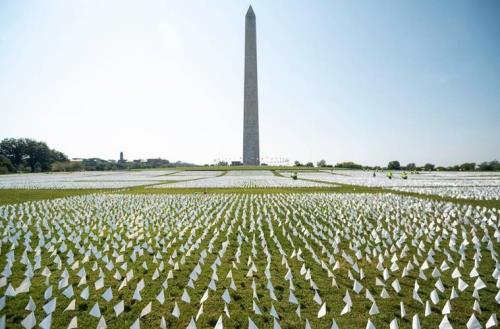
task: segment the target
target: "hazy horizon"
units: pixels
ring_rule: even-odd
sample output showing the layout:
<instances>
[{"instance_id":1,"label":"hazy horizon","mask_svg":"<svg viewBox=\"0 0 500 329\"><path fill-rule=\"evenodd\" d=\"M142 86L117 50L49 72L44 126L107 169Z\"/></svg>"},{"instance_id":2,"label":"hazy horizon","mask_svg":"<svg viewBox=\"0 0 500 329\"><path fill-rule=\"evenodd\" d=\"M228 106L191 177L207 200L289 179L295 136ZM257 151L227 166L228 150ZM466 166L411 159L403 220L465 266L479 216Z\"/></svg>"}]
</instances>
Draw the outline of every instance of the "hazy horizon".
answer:
<instances>
[{"instance_id":1,"label":"hazy horizon","mask_svg":"<svg viewBox=\"0 0 500 329\"><path fill-rule=\"evenodd\" d=\"M282 1L251 1L257 20L257 37L260 129L260 152L263 157L315 162L322 159L332 164L345 161L384 166L391 160L422 165L427 162L443 165L500 160L500 46L497 39L500 34L500 3L495 1L471 2L466 1L306 2ZM142 2L120 1L53 1L0 1L0 110L3 120L0 138L25 137L43 141L71 157L117 159L121 150L129 160L159 157L199 164L213 163L214 159L240 159L242 155L244 19L249 3L245 1L220 1L216 7L202 1L154 1Z\"/></svg>"}]
</instances>

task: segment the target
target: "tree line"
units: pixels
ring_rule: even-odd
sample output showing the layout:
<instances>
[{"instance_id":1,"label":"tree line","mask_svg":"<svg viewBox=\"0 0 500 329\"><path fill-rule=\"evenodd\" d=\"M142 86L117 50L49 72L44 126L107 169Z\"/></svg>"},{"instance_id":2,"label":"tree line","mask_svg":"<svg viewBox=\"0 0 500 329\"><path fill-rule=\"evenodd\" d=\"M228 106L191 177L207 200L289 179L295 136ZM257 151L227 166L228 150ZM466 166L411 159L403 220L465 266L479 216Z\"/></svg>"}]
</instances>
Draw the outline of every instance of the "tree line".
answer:
<instances>
[{"instance_id":1,"label":"tree line","mask_svg":"<svg viewBox=\"0 0 500 329\"><path fill-rule=\"evenodd\" d=\"M328 165L324 159L317 162L317 167L322 168L354 169L373 170L394 170L417 171L500 171L500 162L496 160L483 162L478 164L473 162L467 163L463 163L458 165L443 167L445 166L436 166L431 163L427 163L421 166L418 166L414 163L409 163L406 165L401 165L398 160L390 161L385 167L379 166L366 166L352 162L343 162L332 165ZM294 166L303 166L297 160ZM308 162L309 166L313 166L311 162Z\"/></svg>"},{"instance_id":2,"label":"tree line","mask_svg":"<svg viewBox=\"0 0 500 329\"><path fill-rule=\"evenodd\" d=\"M403 167L397 160L395 160L388 163L387 170L392 170L421 171L421 170L428 171L500 171L500 163L496 160L484 162L477 164L475 162L463 163L458 165L443 167L445 166L435 166L434 164L428 163L422 166L416 166L415 163L410 163Z\"/></svg>"}]
</instances>

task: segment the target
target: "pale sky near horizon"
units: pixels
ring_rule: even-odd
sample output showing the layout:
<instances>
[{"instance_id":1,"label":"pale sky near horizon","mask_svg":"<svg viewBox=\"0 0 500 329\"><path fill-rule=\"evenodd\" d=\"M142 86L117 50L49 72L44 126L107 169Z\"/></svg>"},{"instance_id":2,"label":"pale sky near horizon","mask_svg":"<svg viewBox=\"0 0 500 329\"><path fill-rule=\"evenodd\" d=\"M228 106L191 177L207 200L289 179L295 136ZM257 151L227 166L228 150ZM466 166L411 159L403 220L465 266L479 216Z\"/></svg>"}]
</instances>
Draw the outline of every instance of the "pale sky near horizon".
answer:
<instances>
[{"instance_id":1,"label":"pale sky near horizon","mask_svg":"<svg viewBox=\"0 0 500 329\"><path fill-rule=\"evenodd\" d=\"M500 1L335 1L251 1L257 18L260 137L261 156L267 161L277 158L315 162L324 158L330 163L350 161L371 165L386 165L391 159L406 163L449 165L471 161L482 162L500 158ZM243 100L244 20L249 1L123 1L72 0L16 1L0 0L0 137L27 137L40 140L72 157L97 157L116 160L121 150L127 159L157 157L203 164L222 158L238 160L242 154Z\"/></svg>"}]
</instances>

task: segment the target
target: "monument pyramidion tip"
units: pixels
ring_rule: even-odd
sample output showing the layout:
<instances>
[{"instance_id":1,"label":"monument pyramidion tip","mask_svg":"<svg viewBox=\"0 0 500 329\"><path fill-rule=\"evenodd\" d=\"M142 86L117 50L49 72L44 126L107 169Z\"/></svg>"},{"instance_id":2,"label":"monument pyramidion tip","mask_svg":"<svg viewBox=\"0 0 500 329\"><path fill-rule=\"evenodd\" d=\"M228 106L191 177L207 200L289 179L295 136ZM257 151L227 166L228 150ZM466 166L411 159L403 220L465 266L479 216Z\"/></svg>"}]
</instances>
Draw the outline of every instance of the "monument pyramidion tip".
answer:
<instances>
[{"instance_id":1,"label":"monument pyramidion tip","mask_svg":"<svg viewBox=\"0 0 500 329\"><path fill-rule=\"evenodd\" d=\"M246 14L246 17L255 17L255 14L251 5L250 5Z\"/></svg>"}]
</instances>

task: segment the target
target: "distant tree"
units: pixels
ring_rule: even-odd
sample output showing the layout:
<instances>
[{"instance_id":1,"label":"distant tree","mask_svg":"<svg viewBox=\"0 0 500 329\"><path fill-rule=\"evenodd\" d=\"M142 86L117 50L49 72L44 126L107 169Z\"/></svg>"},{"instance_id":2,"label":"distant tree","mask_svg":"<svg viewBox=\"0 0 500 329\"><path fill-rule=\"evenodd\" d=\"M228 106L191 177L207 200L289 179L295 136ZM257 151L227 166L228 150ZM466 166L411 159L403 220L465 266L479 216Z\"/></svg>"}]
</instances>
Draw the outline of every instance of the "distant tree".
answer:
<instances>
[{"instance_id":1,"label":"distant tree","mask_svg":"<svg viewBox=\"0 0 500 329\"><path fill-rule=\"evenodd\" d=\"M228 162L224 161L219 161L217 164L217 166L228 166Z\"/></svg>"},{"instance_id":2,"label":"distant tree","mask_svg":"<svg viewBox=\"0 0 500 329\"><path fill-rule=\"evenodd\" d=\"M89 159L84 159L82 160L82 164L84 168L84 170L93 171L100 171L117 169L117 165L113 163L102 159L96 158L91 158Z\"/></svg>"},{"instance_id":3,"label":"distant tree","mask_svg":"<svg viewBox=\"0 0 500 329\"><path fill-rule=\"evenodd\" d=\"M84 170L82 162L78 161L73 161L61 162L57 161L57 162L52 163L51 168L52 171L57 172L71 172L80 171Z\"/></svg>"},{"instance_id":4,"label":"distant tree","mask_svg":"<svg viewBox=\"0 0 500 329\"><path fill-rule=\"evenodd\" d=\"M325 160L323 159L317 162L317 167L326 167L327 165Z\"/></svg>"},{"instance_id":5,"label":"distant tree","mask_svg":"<svg viewBox=\"0 0 500 329\"><path fill-rule=\"evenodd\" d=\"M424 170L427 171L433 171L435 167L434 164L428 163L427 162L424 166Z\"/></svg>"},{"instance_id":6,"label":"distant tree","mask_svg":"<svg viewBox=\"0 0 500 329\"><path fill-rule=\"evenodd\" d=\"M478 170L483 171L491 171L492 169L492 167L491 167L489 162L483 162L478 165Z\"/></svg>"},{"instance_id":7,"label":"distant tree","mask_svg":"<svg viewBox=\"0 0 500 329\"><path fill-rule=\"evenodd\" d=\"M314 164L312 162L308 162L304 165L307 167L314 167Z\"/></svg>"},{"instance_id":8,"label":"distant tree","mask_svg":"<svg viewBox=\"0 0 500 329\"><path fill-rule=\"evenodd\" d=\"M387 165L388 170L400 170L401 168L399 161L396 160L394 161L389 162L388 167Z\"/></svg>"},{"instance_id":9,"label":"distant tree","mask_svg":"<svg viewBox=\"0 0 500 329\"><path fill-rule=\"evenodd\" d=\"M22 164L20 164L17 169L17 172L24 173L29 173L33 170L32 169L30 166L26 166Z\"/></svg>"},{"instance_id":10,"label":"distant tree","mask_svg":"<svg viewBox=\"0 0 500 329\"><path fill-rule=\"evenodd\" d=\"M56 172L62 172L66 171L65 168L65 164L62 162L55 162L51 164L51 171Z\"/></svg>"},{"instance_id":11,"label":"distant tree","mask_svg":"<svg viewBox=\"0 0 500 329\"><path fill-rule=\"evenodd\" d=\"M46 171L50 170L51 164L56 161L68 161L68 159L63 153L49 148L46 143L24 138L19 139L9 138L10 139L5 139L0 142L0 153L10 160L13 167L18 171L30 172L31 170L42 171Z\"/></svg>"},{"instance_id":12,"label":"distant tree","mask_svg":"<svg viewBox=\"0 0 500 329\"><path fill-rule=\"evenodd\" d=\"M474 163L464 163L460 165L459 169L462 171L474 171L476 166L476 164Z\"/></svg>"},{"instance_id":13,"label":"distant tree","mask_svg":"<svg viewBox=\"0 0 500 329\"><path fill-rule=\"evenodd\" d=\"M55 150L51 150L51 160L52 162L59 161L63 162L64 161L69 161L68 157L63 153L59 151Z\"/></svg>"},{"instance_id":14,"label":"distant tree","mask_svg":"<svg viewBox=\"0 0 500 329\"><path fill-rule=\"evenodd\" d=\"M338 163L334 166L335 168L350 169L362 169L363 167L362 165L354 163L355 162L348 161L350 162L346 162Z\"/></svg>"},{"instance_id":15,"label":"distant tree","mask_svg":"<svg viewBox=\"0 0 500 329\"><path fill-rule=\"evenodd\" d=\"M141 163L142 162L133 161L135 162L130 163L130 165L124 167L127 169L139 169L143 167Z\"/></svg>"},{"instance_id":16,"label":"distant tree","mask_svg":"<svg viewBox=\"0 0 500 329\"><path fill-rule=\"evenodd\" d=\"M295 161L294 164L296 167L300 167L303 166L299 161Z\"/></svg>"},{"instance_id":17,"label":"distant tree","mask_svg":"<svg viewBox=\"0 0 500 329\"><path fill-rule=\"evenodd\" d=\"M496 161L498 160L492 160L494 161L486 162L482 162L482 163L478 165L478 170L483 171L499 171L500 169L500 162Z\"/></svg>"},{"instance_id":18,"label":"distant tree","mask_svg":"<svg viewBox=\"0 0 500 329\"><path fill-rule=\"evenodd\" d=\"M407 163L406 170L411 171L415 170L416 168L416 167L415 163L409 163L408 165Z\"/></svg>"},{"instance_id":19,"label":"distant tree","mask_svg":"<svg viewBox=\"0 0 500 329\"><path fill-rule=\"evenodd\" d=\"M70 162L69 163L69 171L82 171L83 169L83 164L79 161L72 161ZM67 163L66 161L65 163Z\"/></svg>"},{"instance_id":20,"label":"distant tree","mask_svg":"<svg viewBox=\"0 0 500 329\"><path fill-rule=\"evenodd\" d=\"M42 171L42 167L39 161L38 161L34 164L33 171L34 172L38 173Z\"/></svg>"},{"instance_id":21,"label":"distant tree","mask_svg":"<svg viewBox=\"0 0 500 329\"><path fill-rule=\"evenodd\" d=\"M5 156L0 154L0 174L4 174L15 171L15 169L12 164L10 160Z\"/></svg>"}]
</instances>

